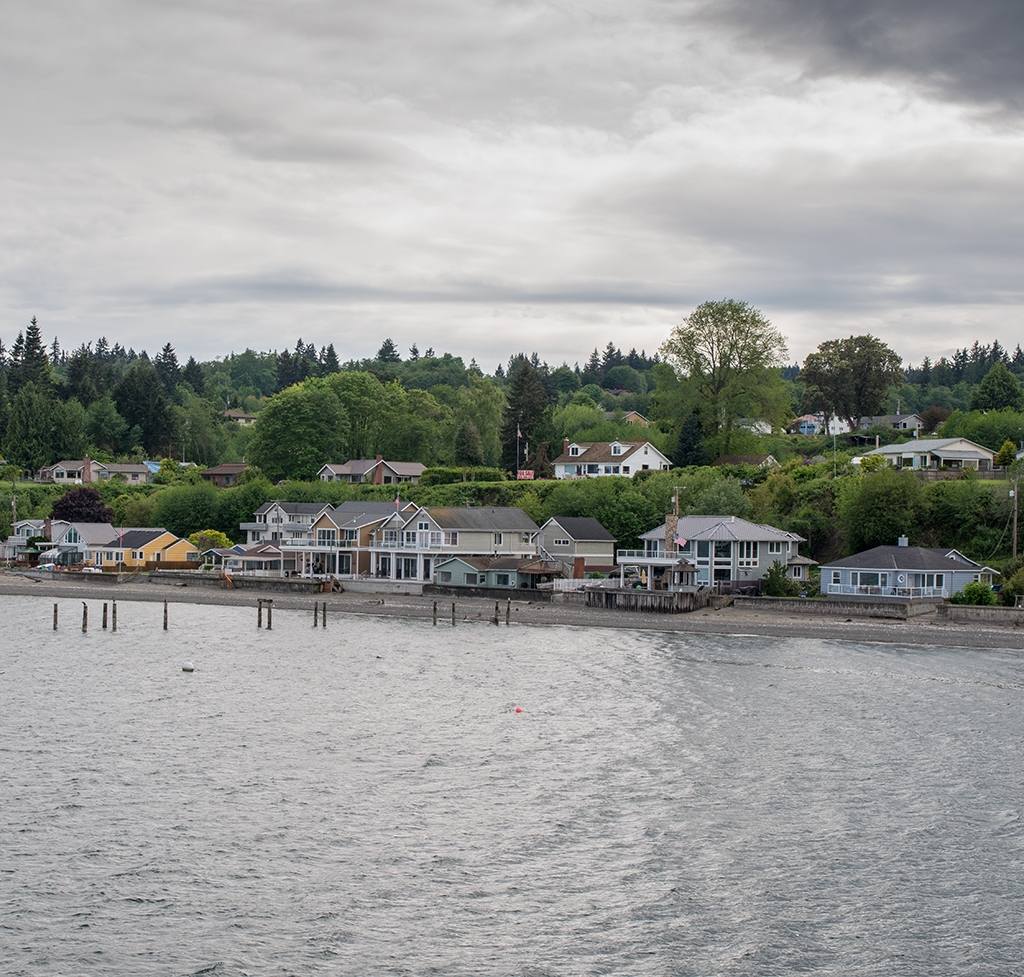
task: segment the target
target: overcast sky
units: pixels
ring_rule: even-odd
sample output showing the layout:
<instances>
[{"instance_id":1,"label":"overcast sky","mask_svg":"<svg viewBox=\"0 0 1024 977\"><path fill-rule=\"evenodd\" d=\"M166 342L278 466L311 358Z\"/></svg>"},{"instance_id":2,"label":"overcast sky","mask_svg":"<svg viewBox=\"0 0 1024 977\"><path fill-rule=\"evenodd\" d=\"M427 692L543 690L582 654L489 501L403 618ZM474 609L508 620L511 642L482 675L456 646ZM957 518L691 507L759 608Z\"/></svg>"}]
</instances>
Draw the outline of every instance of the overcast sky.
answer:
<instances>
[{"instance_id":1,"label":"overcast sky","mask_svg":"<svg viewBox=\"0 0 1024 977\"><path fill-rule=\"evenodd\" d=\"M653 353L677 323L702 301L727 297L754 303L783 331L795 362L829 338L872 331L912 362L997 338L1012 350L1021 337L1024 128L1024 5L1003 0L585 0L160 0L33 0L8 11L0 37L3 220L0 224L0 336L8 345L35 314L46 338L71 348L101 335L153 354L169 340L182 359L332 341L341 359L372 357L384 339L476 359L487 373L518 350L569 365L608 343Z\"/></svg>"}]
</instances>

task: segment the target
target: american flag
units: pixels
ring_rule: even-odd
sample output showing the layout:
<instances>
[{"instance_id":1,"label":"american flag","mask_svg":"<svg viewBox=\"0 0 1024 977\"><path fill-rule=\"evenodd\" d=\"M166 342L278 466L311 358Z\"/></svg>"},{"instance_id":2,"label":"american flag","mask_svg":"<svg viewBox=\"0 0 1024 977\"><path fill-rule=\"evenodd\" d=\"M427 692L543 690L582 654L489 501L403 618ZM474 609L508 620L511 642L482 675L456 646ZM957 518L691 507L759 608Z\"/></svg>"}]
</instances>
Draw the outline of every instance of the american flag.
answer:
<instances>
[{"instance_id":1,"label":"american flag","mask_svg":"<svg viewBox=\"0 0 1024 977\"><path fill-rule=\"evenodd\" d=\"M680 548L686 546L688 540L677 534L674 538L675 545Z\"/></svg>"}]
</instances>

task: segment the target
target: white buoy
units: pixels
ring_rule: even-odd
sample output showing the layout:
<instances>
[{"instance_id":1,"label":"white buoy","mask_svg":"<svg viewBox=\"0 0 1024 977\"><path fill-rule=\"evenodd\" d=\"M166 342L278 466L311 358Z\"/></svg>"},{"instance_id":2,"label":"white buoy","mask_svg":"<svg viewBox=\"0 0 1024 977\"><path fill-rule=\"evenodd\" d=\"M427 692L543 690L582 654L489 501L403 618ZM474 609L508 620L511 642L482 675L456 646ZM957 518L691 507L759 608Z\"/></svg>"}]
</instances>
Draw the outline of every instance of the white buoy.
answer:
<instances>
[{"instance_id":1,"label":"white buoy","mask_svg":"<svg viewBox=\"0 0 1024 977\"><path fill-rule=\"evenodd\" d=\"M185 661L182 666L182 672L194 672L194 666L191 661Z\"/></svg>"}]
</instances>

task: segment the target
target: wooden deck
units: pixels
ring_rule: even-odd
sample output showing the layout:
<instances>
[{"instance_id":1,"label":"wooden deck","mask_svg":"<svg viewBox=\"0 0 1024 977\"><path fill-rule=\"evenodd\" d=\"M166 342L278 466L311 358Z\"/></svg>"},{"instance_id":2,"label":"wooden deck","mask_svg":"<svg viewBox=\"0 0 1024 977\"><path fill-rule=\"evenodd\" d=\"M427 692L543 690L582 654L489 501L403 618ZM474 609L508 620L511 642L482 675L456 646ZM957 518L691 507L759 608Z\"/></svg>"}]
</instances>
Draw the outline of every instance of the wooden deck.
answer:
<instances>
[{"instance_id":1,"label":"wooden deck","mask_svg":"<svg viewBox=\"0 0 1024 977\"><path fill-rule=\"evenodd\" d=\"M586 606L627 611L670 614L689 612L708 606L710 595L708 591L693 593L674 591L654 591L643 589L602 589L594 588L586 591Z\"/></svg>"}]
</instances>

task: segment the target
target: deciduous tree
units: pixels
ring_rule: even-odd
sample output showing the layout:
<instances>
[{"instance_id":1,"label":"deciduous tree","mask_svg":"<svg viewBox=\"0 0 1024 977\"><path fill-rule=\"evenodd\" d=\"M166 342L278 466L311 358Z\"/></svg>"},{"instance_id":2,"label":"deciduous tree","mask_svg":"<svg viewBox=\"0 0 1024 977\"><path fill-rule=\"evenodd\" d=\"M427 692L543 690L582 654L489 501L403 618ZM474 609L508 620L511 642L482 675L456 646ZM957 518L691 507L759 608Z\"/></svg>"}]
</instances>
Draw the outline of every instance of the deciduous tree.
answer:
<instances>
[{"instance_id":1,"label":"deciduous tree","mask_svg":"<svg viewBox=\"0 0 1024 977\"><path fill-rule=\"evenodd\" d=\"M716 438L721 427L730 432L733 420L758 401L762 389L788 360L787 346L780 331L757 309L745 302L726 299L703 303L680 324L661 347L661 352L688 386L692 398L699 406L705 431L711 438ZM720 450L728 450L727 438Z\"/></svg>"},{"instance_id":2,"label":"deciduous tree","mask_svg":"<svg viewBox=\"0 0 1024 977\"><path fill-rule=\"evenodd\" d=\"M89 487L83 487L70 490L55 500L51 510L51 518L70 522L111 523L114 518L114 511L104 503L97 490Z\"/></svg>"},{"instance_id":3,"label":"deciduous tree","mask_svg":"<svg viewBox=\"0 0 1024 977\"><path fill-rule=\"evenodd\" d=\"M806 384L803 401L804 409L808 411L823 410L827 415L844 418L853 429L859 428L860 418L878 414L891 388L900 386L904 380L901 358L883 342L869 335L824 341L814 353L808 354L799 377Z\"/></svg>"}]
</instances>

